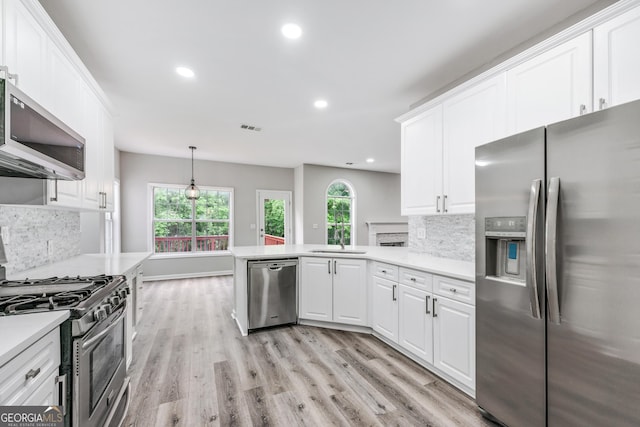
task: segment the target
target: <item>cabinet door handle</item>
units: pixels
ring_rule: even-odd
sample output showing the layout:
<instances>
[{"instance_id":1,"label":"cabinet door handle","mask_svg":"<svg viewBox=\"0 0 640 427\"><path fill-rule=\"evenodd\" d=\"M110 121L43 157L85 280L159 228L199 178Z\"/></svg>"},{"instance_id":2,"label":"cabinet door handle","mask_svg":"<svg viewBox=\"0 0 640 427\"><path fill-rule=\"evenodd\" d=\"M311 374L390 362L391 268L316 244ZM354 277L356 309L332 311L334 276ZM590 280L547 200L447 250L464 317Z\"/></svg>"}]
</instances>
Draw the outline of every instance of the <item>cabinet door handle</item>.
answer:
<instances>
[{"instance_id":1,"label":"cabinet door handle","mask_svg":"<svg viewBox=\"0 0 640 427\"><path fill-rule=\"evenodd\" d=\"M66 405L67 385L67 377L66 375L56 376L55 379L56 384L60 384L62 385L61 389L61 393L59 401L59 405L61 405L63 410L63 415L66 415L66 409L68 405Z\"/></svg>"},{"instance_id":2,"label":"cabinet door handle","mask_svg":"<svg viewBox=\"0 0 640 427\"><path fill-rule=\"evenodd\" d=\"M27 381L32 378L35 378L40 373L41 369L39 368L35 369L37 370L30 369L25 376L25 381Z\"/></svg>"},{"instance_id":3,"label":"cabinet door handle","mask_svg":"<svg viewBox=\"0 0 640 427\"><path fill-rule=\"evenodd\" d=\"M437 196L436 197L436 212L439 213L440 213L440 200L441 196L439 195Z\"/></svg>"},{"instance_id":4,"label":"cabinet door handle","mask_svg":"<svg viewBox=\"0 0 640 427\"><path fill-rule=\"evenodd\" d=\"M447 205L447 195L444 195L443 198L443 212L446 213L448 212Z\"/></svg>"},{"instance_id":5,"label":"cabinet door handle","mask_svg":"<svg viewBox=\"0 0 640 427\"><path fill-rule=\"evenodd\" d=\"M584 115L586 112L586 106L585 104L581 104L579 108L579 115Z\"/></svg>"},{"instance_id":6,"label":"cabinet door handle","mask_svg":"<svg viewBox=\"0 0 640 427\"><path fill-rule=\"evenodd\" d=\"M331 260L328 260L328 274L331 274Z\"/></svg>"},{"instance_id":7,"label":"cabinet door handle","mask_svg":"<svg viewBox=\"0 0 640 427\"><path fill-rule=\"evenodd\" d=\"M53 202L57 202L58 200L58 178L54 179L54 196L52 197L50 197L50 201Z\"/></svg>"},{"instance_id":8,"label":"cabinet door handle","mask_svg":"<svg viewBox=\"0 0 640 427\"><path fill-rule=\"evenodd\" d=\"M603 98L599 98L599 108L600 110L604 109L607 105L607 103L605 99Z\"/></svg>"},{"instance_id":9,"label":"cabinet door handle","mask_svg":"<svg viewBox=\"0 0 640 427\"><path fill-rule=\"evenodd\" d=\"M433 298L433 304L432 309L433 313L433 317L437 317L436 308L436 306L437 298Z\"/></svg>"},{"instance_id":10,"label":"cabinet door handle","mask_svg":"<svg viewBox=\"0 0 640 427\"><path fill-rule=\"evenodd\" d=\"M395 301L397 300L396 295L396 286L398 286L394 284L392 290L392 300Z\"/></svg>"},{"instance_id":11,"label":"cabinet door handle","mask_svg":"<svg viewBox=\"0 0 640 427\"><path fill-rule=\"evenodd\" d=\"M338 274L337 273L337 260L334 260L334 275Z\"/></svg>"},{"instance_id":12,"label":"cabinet door handle","mask_svg":"<svg viewBox=\"0 0 640 427\"><path fill-rule=\"evenodd\" d=\"M431 311L429 309L429 302L430 296L427 295L425 299L426 310L425 314L431 314Z\"/></svg>"}]
</instances>

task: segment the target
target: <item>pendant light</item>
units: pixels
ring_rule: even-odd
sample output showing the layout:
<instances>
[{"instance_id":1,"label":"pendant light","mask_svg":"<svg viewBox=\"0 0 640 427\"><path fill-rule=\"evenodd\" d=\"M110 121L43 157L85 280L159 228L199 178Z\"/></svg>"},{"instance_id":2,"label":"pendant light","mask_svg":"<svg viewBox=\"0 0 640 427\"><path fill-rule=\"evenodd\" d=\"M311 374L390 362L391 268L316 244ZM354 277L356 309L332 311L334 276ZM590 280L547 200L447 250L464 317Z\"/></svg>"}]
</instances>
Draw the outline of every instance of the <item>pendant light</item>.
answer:
<instances>
[{"instance_id":1,"label":"pendant light","mask_svg":"<svg viewBox=\"0 0 640 427\"><path fill-rule=\"evenodd\" d=\"M185 190L185 196L190 200L197 200L200 196L200 191L195 184L194 177L194 163L193 152L198 147L192 146L188 146L191 151L191 157L192 163L191 167L192 171L191 183Z\"/></svg>"}]
</instances>

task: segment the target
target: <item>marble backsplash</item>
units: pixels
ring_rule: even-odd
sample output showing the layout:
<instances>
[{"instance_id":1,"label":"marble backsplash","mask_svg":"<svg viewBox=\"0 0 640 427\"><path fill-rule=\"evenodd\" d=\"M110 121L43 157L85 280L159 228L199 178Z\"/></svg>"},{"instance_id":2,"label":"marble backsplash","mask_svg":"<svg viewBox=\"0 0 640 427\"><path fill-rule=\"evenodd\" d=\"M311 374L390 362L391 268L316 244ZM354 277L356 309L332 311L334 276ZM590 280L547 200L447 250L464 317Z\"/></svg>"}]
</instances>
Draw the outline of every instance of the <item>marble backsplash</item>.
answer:
<instances>
[{"instance_id":1,"label":"marble backsplash","mask_svg":"<svg viewBox=\"0 0 640 427\"><path fill-rule=\"evenodd\" d=\"M81 233L79 212L26 207L0 206L0 227L8 227L9 242L5 244L5 250L8 262L5 266L7 275L12 275L18 272L37 267L49 263L66 259L80 254L80 245Z\"/></svg>"},{"instance_id":2,"label":"marble backsplash","mask_svg":"<svg viewBox=\"0 0 640 427\"><path fill-rule=\"evenodd\" d=\"M438 257L474 262L475 258L475 217L472 213L464 215L409 216L409 249L414 252L423 253ZM425 238L419 238L418 229L425 229Z\"/></svg>"}]
</instances>

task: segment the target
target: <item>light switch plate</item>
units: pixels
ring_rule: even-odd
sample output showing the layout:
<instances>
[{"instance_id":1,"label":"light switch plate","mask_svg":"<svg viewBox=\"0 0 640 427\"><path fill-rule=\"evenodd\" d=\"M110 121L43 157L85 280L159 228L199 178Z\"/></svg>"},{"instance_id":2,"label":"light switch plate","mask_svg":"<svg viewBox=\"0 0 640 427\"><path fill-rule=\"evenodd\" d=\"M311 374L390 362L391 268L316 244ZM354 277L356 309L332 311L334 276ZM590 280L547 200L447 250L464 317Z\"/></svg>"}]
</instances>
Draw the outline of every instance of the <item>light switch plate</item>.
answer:
<instances>
[{"instance_id":1,"label":"light switch plate","mask_svg":"<svg viewBox=\"0 0 640 427\"><path fill-rule=\"evenodd\" d=\"M426 229L424 228L418 228L417 231L417 235L418 239L425 239L426 237Z\"/></svg>"},{"instance_id":2,"label":"light switch plate","mask_svg":"<svg viewBox=\"0 0 640 427\"><path fill-rule=\"evenodd\" d=\"M313 224L312 227L314 229L318 229L318 224Z\"/></svg>"}]
</instances>

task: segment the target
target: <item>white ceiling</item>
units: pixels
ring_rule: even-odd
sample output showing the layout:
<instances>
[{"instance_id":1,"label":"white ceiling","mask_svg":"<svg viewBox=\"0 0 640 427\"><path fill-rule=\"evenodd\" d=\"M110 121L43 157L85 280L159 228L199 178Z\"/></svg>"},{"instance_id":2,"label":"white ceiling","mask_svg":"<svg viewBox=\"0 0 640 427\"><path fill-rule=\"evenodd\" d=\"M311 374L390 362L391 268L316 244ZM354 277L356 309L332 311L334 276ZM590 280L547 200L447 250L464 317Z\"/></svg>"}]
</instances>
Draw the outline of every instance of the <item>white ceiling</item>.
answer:
<instances>
[{"instance_id":1,"label":"white ceiling","mask_svg":"<svg viewBox=\"0 0 640 427\"><path fill-rule=\"evenodd\" d=\"M127 151L189 158L189 145L197 146L196 159L290 167L306 163L345 167L345 162L354 162L353 168L394 172L400 172L399 125L393 121L415 102L595 2L591 0L268 0L136 0L39 0L114 104L117 148ZM294 41L283 38L279 29L286 22L296 22L303 28L303 37ZM197 76L189 82L173 71L181 64L193 68ZM318 98L326 99L330 106L321 112L311 105ZM262 127L259 133L239 129L242 123ZM375 158L375 164L364 163L367 157Z\"/></svg>"}]
</instances>

